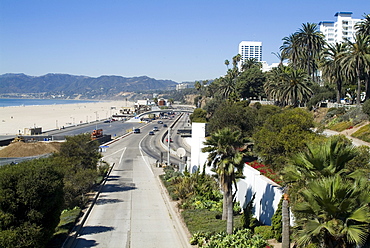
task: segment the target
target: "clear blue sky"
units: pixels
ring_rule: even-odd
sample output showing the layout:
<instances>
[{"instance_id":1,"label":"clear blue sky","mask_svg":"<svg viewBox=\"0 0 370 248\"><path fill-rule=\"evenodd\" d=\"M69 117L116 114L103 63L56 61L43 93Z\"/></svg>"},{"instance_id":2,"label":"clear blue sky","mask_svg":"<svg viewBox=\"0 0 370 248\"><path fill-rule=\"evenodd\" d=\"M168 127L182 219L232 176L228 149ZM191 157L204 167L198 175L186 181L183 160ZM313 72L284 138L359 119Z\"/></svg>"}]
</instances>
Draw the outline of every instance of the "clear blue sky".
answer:
<instances>
[{"instance_id":1,"label":"clear blue sky","mask_svg":"<svg viewBox=\"0 0 370 248\"><path fill-rule=\"evenodd\" d=\"M117 75L128 77L144 75L158 79L169 79L177 82L212 79L222 76L227 72L224 62L238 53L238 45L242 40L263 41L263 59L269 63L279 62L272 52L278 52L283 38L298 30L303 22L317 22L328 20L335 21L334 13L341 11L352 11L352 18L361 18L365 14L370 13L370 0L279 0L112 0L0 0L0 74L9 73L23 73L34 76L50 73L64 73L97 77L101 75Z\"/></svg>"}]
</instances>

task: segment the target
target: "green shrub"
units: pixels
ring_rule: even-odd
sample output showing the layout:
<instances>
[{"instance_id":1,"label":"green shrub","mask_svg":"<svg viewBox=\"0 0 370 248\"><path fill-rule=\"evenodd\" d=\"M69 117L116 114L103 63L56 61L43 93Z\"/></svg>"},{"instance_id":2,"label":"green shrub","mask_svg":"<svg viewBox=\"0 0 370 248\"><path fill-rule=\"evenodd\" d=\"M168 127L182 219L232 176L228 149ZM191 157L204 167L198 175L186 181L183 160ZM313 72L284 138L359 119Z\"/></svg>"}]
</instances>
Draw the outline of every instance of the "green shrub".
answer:
<instances>
[{"instance_id":1,"label":"green shrub","mask_svg":"<svg viewBox=\"0 0 370 248\"><path fill-rule=\"evenodd\" d=\"M211 236L209 232L205 233L199 232L194 234L191 240L191 245L198 245L198 247L211 248L218 248L241 247L265 248L269 244L262 237L258 235L253 235L250 229L242 229L236 231L230 235L224 232L220 232Z\"/></svg>"},{"instance_id":2,"label":"green shrub","mask_svg":"<svg viewBox=\"0 0 370 248\"><path fill-rule=\"evenodd\" d=\"M365 101L362 106L363 112L369 116L370 116L370 99L369 99Z\"/></svg>"},{"instance_id":3,"label":"green shrub","mask_svg":"<svg viewBox=\"0 0 370 248\"><path fill-rule=\"evenodd\" d=\"M226 231L226 220L221 219L222 212L215 211L211 211L206 209L184 209L181 213L190 233L193 234L199 232L204 232L217 233ZM234 216L234 221L235 225L233 226L237 229L241 229L240 220L241 215L237 215L239 216Z\"/></svg>"},{"instance_id":4,"label":"green shrub","mask_svg":"<svg viewBox=\"0 0 370 248\"><path fill-rule=\"evenodd\" d=\"M274 234L272 230L272 227L270 226L258 226L254 228L254 234L259 235L264 239L265 239L265 240L274 238Z\"/></svg>"},{"instance_id":5,"label":"green shrub","mask_svg":"<svg viewBox=\"0 0 370 248\"><path fill-rule=\"evenodd\" d=\"M271 220L272 222L272 227L271 229L273 233L274 238L279 242L281 242L282 238L282 206L283 198L281 198L277 208Z\"/></svg>"}]
</instances>

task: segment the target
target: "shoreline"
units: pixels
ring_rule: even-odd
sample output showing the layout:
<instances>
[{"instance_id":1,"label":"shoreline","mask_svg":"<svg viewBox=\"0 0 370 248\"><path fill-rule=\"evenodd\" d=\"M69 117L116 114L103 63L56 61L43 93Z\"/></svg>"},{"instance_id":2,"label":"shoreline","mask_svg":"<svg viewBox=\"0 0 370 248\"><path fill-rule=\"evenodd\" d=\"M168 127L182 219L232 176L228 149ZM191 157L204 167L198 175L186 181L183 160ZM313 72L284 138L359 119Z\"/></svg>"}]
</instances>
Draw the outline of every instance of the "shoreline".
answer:
<instances>
[{"instance_id":1,"label":"shoreline","mask_svg":"<svg viewBox=\"0 0 370 248\"><path fill-rule=\"evenodd\" d=\"M7 106L0 107L0 135L13 135L24 134L26 128L40 128L41 126L43 132L64 127L71 126L79 124L88 123L98 120L103 120L111 117L112 115L120 113L120 109L124 107L134 107L134 102L118 101L108 101L85 102L66 104L40 105Z\"/></svg>"}]
</instances>

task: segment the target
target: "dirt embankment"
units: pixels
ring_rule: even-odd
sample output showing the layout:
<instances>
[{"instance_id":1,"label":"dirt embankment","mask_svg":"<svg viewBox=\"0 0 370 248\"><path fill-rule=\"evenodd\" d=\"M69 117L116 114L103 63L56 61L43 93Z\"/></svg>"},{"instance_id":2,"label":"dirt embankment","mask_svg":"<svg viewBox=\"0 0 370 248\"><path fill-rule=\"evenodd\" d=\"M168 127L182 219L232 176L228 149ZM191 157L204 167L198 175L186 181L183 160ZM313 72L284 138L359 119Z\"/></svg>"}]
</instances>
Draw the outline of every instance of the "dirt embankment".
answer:
<instances>
[{"instance_id":1,"label":"dirt embankment","mask_svg":"<svg viewBox=\"0 0 370 248\"><path fill-rule=\"evenodd\" d=\"M0 157L23 157L34 156L51 153L59 151L61 143L57 142L37 142L33 143L15 142L5 147L0 150Z\"/></svg>"}]
</instances>

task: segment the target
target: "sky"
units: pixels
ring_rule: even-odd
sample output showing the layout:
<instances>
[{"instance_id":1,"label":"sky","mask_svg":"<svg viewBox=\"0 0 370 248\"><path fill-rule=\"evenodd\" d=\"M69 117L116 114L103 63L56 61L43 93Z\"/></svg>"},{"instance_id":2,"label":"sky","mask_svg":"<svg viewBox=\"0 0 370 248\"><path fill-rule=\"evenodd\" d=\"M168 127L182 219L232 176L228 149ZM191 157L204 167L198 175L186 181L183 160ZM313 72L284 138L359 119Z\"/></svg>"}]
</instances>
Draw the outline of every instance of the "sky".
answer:
<instances>
[{"instance_id":1,"label":"sky","mask_svg":"<svg viewBox=\"0 0 370 248\"><path fill-rule=\"evenodd\" d=\"M370 0L202 0L20 0L0 0L0 74L11 73L22 73L33 76L38 76L50 73L62 73L98 77L102 75L114 75L126 77L146 76L157 79L172 80L178 83L214 79L226 74L227 69L224 63L226 59L231 60L238 52L238 46L241 41L261 41L263 45L263 60L270 64L279 60L272 53L278 53L283 38L297 31L304 22L317 23L321 21L336 21L334 13L344 11L353 12L352 18L362 18L364 14L370 13Z\"/></svg>"}]
</instances>

